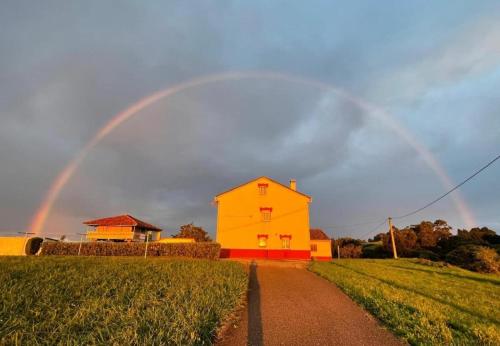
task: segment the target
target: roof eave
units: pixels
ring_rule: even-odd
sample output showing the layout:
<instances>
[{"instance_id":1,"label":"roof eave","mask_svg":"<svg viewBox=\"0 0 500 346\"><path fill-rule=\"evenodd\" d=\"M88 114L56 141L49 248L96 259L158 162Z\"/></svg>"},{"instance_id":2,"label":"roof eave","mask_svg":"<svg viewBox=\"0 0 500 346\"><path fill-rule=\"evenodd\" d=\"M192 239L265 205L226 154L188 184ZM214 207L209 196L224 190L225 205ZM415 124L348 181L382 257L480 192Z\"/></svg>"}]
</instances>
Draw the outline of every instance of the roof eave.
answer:
<instances>
[{"instance_id":1,"label":"roof eave","mask_svg":"<svg viewBox=\"0 0 500 346\"><path fill-rule=\"evenodd\" d=\"M254 179L248 181L216 195L214 198L214 201L218 202L218 198L225 194L226 194L243 186L251 183L255 181L263 178L271 181L272 182L277 184L289 190L309 199L309 203L313 202L312 201L312 197L308 195L298 191L292 189L288 186L285 185L280 182L266 176L261 176Z\"/></svg>"}]
</instances>

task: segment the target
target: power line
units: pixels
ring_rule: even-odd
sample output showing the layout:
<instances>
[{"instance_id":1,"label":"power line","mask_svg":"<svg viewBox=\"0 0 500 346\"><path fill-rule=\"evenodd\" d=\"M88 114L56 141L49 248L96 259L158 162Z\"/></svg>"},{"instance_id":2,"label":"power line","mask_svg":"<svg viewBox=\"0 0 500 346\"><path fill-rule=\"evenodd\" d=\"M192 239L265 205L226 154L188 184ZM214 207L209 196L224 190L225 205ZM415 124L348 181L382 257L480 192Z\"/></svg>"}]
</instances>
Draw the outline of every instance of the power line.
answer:
<instances>
[{"instance_id":1,"label":"power line","mask_svg":"<svg viewBox=\"0 0 500 346\"><path fill-rule=\"evenodd\" d=\"M364 234L359 238L362 239L363 239L369 235L375 232L383 225L388 221L385 219L381 222L375 227L368 232Z\"/></svg>"},{"instance_id":2,"label":"power line","mask_svg":"<svg viewBox=\"0 0 500 346\"><path fill-rule=\"evenodd\" d=\"M371 224L378 223L377 226L376 226L366 233L360 237L362 239L378 230L381 226L385 224L387 220L385 218L384 220L380 222L380 220L367 222L339 226L325 227L321 227L319 228L326 229L345 228L352 226L352 227L356 226L369 225Z\"/></svg>"},{"instance_id":3,"label":"power line","mask_svg":"<svg viewBox=\"0 0 500 346\"><path fill-rule=\"evenodd\" d=\"M333 229L348 228L357 226L361 226L374 224L379 222L379 220L374 220L366 222L352 224L342 225L324 226L318 228L327 229Z\"/></svg>"},{"instance_id":4,"label":"power line","mask_svg":"<svg viewBox=\"0 0 500 346\"><path fill-rule=\"evenodd\" d=\"M394 219L402 219L415 214L427 208L436 203L447 196L451 193L459 188L465 184L490 166L495 162L500 159L500 155L499 155L475 172L470 176L454 187L442 195L428 203L422 207L415 210L409 213L398 216L392 218ZM383 225L388 221L385 219L375 227L360 237L362 239L375 232ZM342 226L338 226L341 227L356 226L372 224L378 221L371 222L367 222ZM324 227L329 229L330 227ZM331 227L332 229L336 227Z\"/></svg>"},{"instance_id":5,"label":"power line","mask_svg":"<svg viewBox=\"0 0 500 346\"><path fill-rule=\"evenodd\" d=\"M499 159L500 159L500 155L496 157L488 163L473 174L460 183L444 194L440 196L434 200L428 203L422 207L411 212L400 216L393 217L393 219L401 219L415 214L423 210L436 203L469 181L493 164L493 163Z\"/></svg>"}]
</instances>

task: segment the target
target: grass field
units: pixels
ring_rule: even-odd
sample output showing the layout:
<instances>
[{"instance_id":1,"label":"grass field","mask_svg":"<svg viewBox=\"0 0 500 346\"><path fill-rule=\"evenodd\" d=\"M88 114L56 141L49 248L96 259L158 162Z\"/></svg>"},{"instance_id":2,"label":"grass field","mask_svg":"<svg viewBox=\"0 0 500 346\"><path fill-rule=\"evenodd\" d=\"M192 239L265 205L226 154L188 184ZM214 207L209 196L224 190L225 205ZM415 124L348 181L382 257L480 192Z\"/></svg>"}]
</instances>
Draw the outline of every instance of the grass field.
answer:
<instances>
[{"instance_id":1,"label":"grass field","mask_svg":"<svg viewBox=\"0 0 500 346\"><path fill-rule=\"evenodd\" d=\"M25 345L42 344L52 345L101 344L127 345L132 344L210 344L221 321L227 318L240 301L247 288L247 276L243 267L239 263L202 260L180 260L152 258L146 260L142 258L13 257L0 259L0 344L21 344Z\"/></svg>"},{"instance_id":2,"label":"grass field","mask_svg":"<svg viewBox=\"0 0 500 346\"><path fill-rule=\"evenodd\" d=\"M498 276L479 274L453 267L445 267L410 259L388 260L349 260L345 259L327 263L314 262L311 266L312 271L333 282L351 297L377 317L396 334L401 336L411 344L418 345L500 345L500 280Z\"/></svg>"}]
</instances>

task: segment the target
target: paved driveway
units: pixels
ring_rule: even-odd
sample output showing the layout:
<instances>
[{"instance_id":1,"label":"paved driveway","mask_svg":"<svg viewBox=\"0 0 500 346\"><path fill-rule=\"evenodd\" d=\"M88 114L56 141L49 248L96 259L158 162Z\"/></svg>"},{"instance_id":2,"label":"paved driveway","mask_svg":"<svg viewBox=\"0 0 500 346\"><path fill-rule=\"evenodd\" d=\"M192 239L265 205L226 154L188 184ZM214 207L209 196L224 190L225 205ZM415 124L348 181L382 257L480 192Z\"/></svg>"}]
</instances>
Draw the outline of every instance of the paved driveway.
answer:
<instances>
[{"instance_id":1,"label":"paved driveway","mask_svg":"<svg viewBox=\"0 0 500 346\"><path fill-rule=\"evenodd\" d=\"M223 346L244 345L402 345L403 343L397 339L388 331L382 328L379 323L358 306L334 285L306 270L303 264L288 263L259 262L250 266L250 285L248 306L242 313L240 322L236 328L231 327L218 344Z\"/></svg>"}]
</instances>

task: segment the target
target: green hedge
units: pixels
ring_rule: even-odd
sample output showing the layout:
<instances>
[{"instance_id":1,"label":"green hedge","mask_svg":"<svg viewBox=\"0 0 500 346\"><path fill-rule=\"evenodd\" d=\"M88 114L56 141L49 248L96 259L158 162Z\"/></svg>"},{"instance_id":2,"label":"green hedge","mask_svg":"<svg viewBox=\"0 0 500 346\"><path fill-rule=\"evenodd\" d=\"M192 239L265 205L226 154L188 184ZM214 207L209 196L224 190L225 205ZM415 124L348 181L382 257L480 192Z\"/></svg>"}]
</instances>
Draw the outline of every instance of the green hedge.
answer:
<instances>
[{"instance_id":1,"label":"green hedge","mask_svg":"<svg viewBox=\"0 0 500 346\"><path fill-rule=\"evenodd\" d=\"M463 245L450 252L446 256L446 261L452 264L463 267L463 268L474 271L488 273L500 273L500 257L494 249L488 247L473 245Z\"/></svg>"},{"instance_id":2,"label":"green hedge","mask_svg":"<svg viewBox=\"0 0 500 346\"><path fill-rule=\"evenodd\" d=\"M219 259L220 249L220 244L210 242L188 243L174 243L170 244L153 242L148 244L147 255L152 256L181 257L215 259ZM80 255L85 256L144 256L146 243L129 243L107 242L86 242L81 244ZM57 242L43 243L42 248L41 255L57 255L74 256L78 255L78 250L81 243Z\"/></svg>"}]
</instances>

